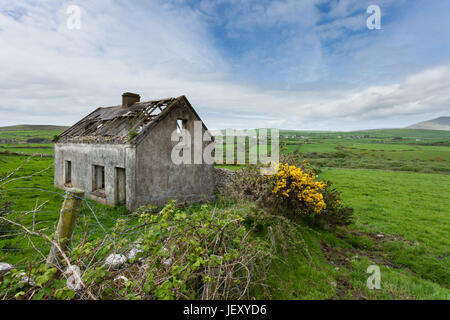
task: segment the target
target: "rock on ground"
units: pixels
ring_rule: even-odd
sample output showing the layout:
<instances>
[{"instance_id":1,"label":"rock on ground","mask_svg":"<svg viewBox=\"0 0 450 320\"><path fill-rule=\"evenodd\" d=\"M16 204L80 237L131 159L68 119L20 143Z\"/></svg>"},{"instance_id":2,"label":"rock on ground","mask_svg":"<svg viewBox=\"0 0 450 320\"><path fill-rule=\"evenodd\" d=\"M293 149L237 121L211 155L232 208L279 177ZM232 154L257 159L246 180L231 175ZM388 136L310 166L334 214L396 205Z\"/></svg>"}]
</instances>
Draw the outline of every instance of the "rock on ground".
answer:
<instances>
[{"instance_id":1,"label":"rock on ground","mask_svg":"<svg viewBox=\"0 0 450 320\"><path fill-rule=\"evenodd\" d=\"M122 280L124 284L127 284L129 281L129 279L122 275L119 276L114 279L114 281Z\"/></svg>"},{"instance_id":2,"label":"rock on ground","mask_svg":"<svg viewBox=\"0 0 450 320\"><path fill-rule=\"evenodd\" d=\"M73 266L67 268L64 273L67 277L68 275L67 282L67 288L73 290L79 290L82 288L81 281L81 275L80 268L75 265L71 265Z\"/></svg>"},{"instance_id":3,"label":"rock on ground","mask_svg":"<svg viewBox=\"0 0 450 320\"><path fill-rule=\"evenodd\" d=\"M0 262L0 277L1 277L10 271L16 268L13 266L7 263ZM35 286L35 283L33 279L28 277L25 272L20 272L20 274L18 275L21 279L20 282L23 283L27 283L32 286Z\"/></svg>"},{"instance_id":4,"label":"rock on ground","mask_svg":"<svg viewBox=\"0 0 450 320\"><path fill-rule=\"evenodd\" d=\"M131 250L127 253L127 258L129 262L132 260L136 259L136 256L140 253L145 252L142 249L140 244L138 243L133 243Z\"/></svg>"},{"instance_id":5,"label":"rock on ground","mask_svg":"<svg viewBox=\"0 0 450 320\"><path fill-rule=\"evenodd\" d=\"M5 274L11 270L15 268L11 265L7 263L0 262L0 276L4 275Z\"/></svg>"},{"instance_id":6,"label":"rock on ground","mask_svg":"<svg viewBox=\"0 0 450 320\"><path fill-rule=\"evenodd\" d=\"M110 254L105 261L104 265L107 267L114 269L118 269L122 266L127 262L127 258L125 255L119 254Z\"/></svg>"}]
</instances>

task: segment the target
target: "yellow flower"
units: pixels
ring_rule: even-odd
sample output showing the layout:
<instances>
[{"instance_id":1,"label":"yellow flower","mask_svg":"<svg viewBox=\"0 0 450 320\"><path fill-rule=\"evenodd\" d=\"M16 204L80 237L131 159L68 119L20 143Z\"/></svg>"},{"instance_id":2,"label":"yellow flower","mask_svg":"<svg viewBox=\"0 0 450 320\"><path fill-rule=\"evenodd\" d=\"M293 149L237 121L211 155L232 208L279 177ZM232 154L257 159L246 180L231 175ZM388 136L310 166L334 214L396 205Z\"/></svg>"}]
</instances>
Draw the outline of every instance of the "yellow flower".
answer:
<instances>
[{"instance_id":1,"label":"yellow flower","mask_svg":"<svg viewBox=\"0 0 450 320\"><path fill-rule=\"evenodd\" d=\"M304 170L295 166L287 164L278 164L278 170L275 176L275 183L273 191L277 198L286 199L295 199L307 206L311 208L314 212L318 213L327 207L323 200L323 196L320 191L326 187L326 184L319 181L315 181L315 175L308 169Z\"/></svg>"}]
</instances>

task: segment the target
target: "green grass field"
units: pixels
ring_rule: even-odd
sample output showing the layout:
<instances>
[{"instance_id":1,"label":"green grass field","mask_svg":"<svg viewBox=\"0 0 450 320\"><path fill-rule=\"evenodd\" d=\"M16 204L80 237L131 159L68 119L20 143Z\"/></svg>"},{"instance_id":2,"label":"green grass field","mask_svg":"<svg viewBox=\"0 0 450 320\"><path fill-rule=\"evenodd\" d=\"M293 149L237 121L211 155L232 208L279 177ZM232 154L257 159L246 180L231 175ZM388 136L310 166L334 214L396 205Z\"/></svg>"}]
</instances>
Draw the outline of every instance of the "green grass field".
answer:
<instances>
[{"instance_id":1,"label":"green grass field","mask_svg":"<svg viewBox=\"0 0 450 320\"><path fill-rule=\"evenodd\" d=\"M343 191L345 203L355 208L357 218L354 229L369 235L362 243L362 248L370 250L396 267L405 271L405 275L411 275L437 283L448 288L450 281L450 199L448 191L450 187L450 176L439 174L424 174L408 172L398 172L374 170L363 170L335 169L324 172L322 177L334 181L339 190ZM381 238L372 237L380 234L385 236ZM361 242L356 235L357 246Z\"/></svg>"},{"instance_id":2,"label":"green grass field","mask_svg":"<svg viewBox=\"0 0 450 320\"><path fill-rule=\"evenodd\" d=\"M35 154L42 154L53 155L54 151L53 144L0 144L0 153L22 153L30 155Z\"/></svg>"},{"instance_id":3,"label":"green grass field","mask_svg":"<svg viewBox=\"0 0 450 320\"><path fill-rule=\"evenodd\" d=\"M53 155L53 145L52 140L54 136L59 134L67 128L62 126L32 125L17 125L19 126L0 127L0 154L13 153L21 153L26 155L37 154Z\"/></svg>"},{"instance_id":4,"label":"green grass field","mask_svg":"<svg viewBox=\"0 0 450 320\"><path fill-rule=\"evenodd\" d=\"M311 259L293 252L273 265L270 280L271 287L278 288L275 292L275 298L284 299L450 299L450 258L449 254L450 242L450 198L443 190L449 190L450 179L449 175L409 173L380 170L331 169L321 174L322 178L332 180L343 194L345 203L355 208L356 222L344 232L334 234L299 223L299 227L302 231ZM366 268L370 265L378 265L381 271L381 290L369 290L366 285L367 277Z\"/></svg>"},{"instance_id":5,"label":"green grass field","mask_svg":"<svg viewBox=\"0 0 450 320\"><path fill-rule=\"evenodd\" d=\"M354 224L335 233L310 226L300 221L297 226L302 236L303 246L279 257L272 265L268 280L271 298L278 299L450 299L450 179L448 133L439 131L403 130L377 130L357 133L289 132L300 137L281 140L288 143L286 153L299 152L310 162L321 169L320 179L331 180L342 193L345 204L354 208L356 219ZM63 198L63 191L53 188L53 158L33 158L15 174L13 178L26 177L14 181L4 186L2 191L13 204L14 211L11 216L25 224L31 224L33 220L50 234L54 231ZM84 204L73 241L79 241L82 235L81 226L91 223L89 237L93 238L104 235L102 228L110 228L119 217L129 214L124 207L112 208L89 202ZM29 239L21 237L6 237L0 234L0 261L25 266L27 260L38 256ZM28 144L23 142L15 144L1 144L8 151L14 152L53 151L51 144ZM381 270L381 290L369 290L366 285L368 275L366 271L369 265L378 265ZM22 163L27 157L0 154L0 173L9 172ZM32 209L45 202L43 209L34 217ZM369 135L369 138L346 139L356 135ZM220 165L233 170L239 170L241 166ZM42 136L30 134L35 137L49 136L45 130ZM96 214L95 218L88 205L92 207ZM0 139L5 138L0 131ZM242 204L251 207L255 204Z\"/></svg>"},{"instance_id":6,"label":"green grass field","mask_svg":"<svg viewBox=\"0 0 450 320\"><path fill-rule=\"evenodd\" d=\"M54 136L64 131L67 127L62 126L36 125L17 125L19 126L0 127L0 142L4 140L8 140L12 143L25 143L28 139L39 138L48 140L52 140Z\"/></svg>"},{"instance_id":7,"label":"green grass field","mask_svg":"<svg viewBox=\"0 0 450 320\"><path fill-rule=\"evenodd\" d=\"M375 130L356 131L348 132L336 132L312 131L280 130L280 135L292 135L298 137L305 136L312 139L345 139L354 136L368 136L364 139L371 139L394 140L400 138L404 140L421 139L434 140L438 140L442 139L446 140L450 139L450 131L431 130L411 129L377 129Z\"/></svg>"},{"instance_id":8,"label":"green grass field","mask_svg":"<svg viewBox=\"0 0 450 320\"><path fill-rule=\"evenodd\" d=\"M56 226L64 196L64 191L53 187L53 158L32 158L21 167L11 178L16 179L4 186L0 193L6 196L8 201L12 202L13 213L8 216L27 226L32 225L34 220L37 227L43 227L52 235ZM86 200L79 218L79 222L74 233L74 242L82 236L81 228L89 221L90 225L89 238L106 235L101 227L108 228L114 225L117 219L129 213L123 206L115 208L101 205L91 201ZM38 258L38 255L34 249L30 239L19 237L6 237L0 228L0 261L7 261L12 264L21 266L31 258ZM0 173L10 172L26 161L28 157L14 156L0 156ZM34 239L34 245L38 247L45 244L42 240ZM32 211L43 203L44 205L35 216ZM94 209L95 218L90 208Z\"/></svg>"}]
</instances>

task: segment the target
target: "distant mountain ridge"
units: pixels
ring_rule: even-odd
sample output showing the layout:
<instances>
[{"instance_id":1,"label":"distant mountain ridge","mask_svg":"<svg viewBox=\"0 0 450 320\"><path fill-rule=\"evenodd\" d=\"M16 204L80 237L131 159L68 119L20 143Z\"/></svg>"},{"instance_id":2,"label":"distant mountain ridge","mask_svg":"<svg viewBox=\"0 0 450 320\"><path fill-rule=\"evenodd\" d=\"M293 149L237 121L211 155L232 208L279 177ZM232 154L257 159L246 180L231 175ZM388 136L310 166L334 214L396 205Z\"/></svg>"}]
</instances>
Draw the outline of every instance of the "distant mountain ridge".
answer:
<instances>
[{"instance_id":1,"label":"distant mountain ridge","mask_svg":"<svg viewBox=\"0 0 450 320\"><path fill-rule=\"evenodd\" d=\"M450 131L450 117L438 117L438 118L426 121L420 122L410 126L409 126L405 128L412 129L420 129L437 130L441 130Z\"/></svg>"}]
</instances>

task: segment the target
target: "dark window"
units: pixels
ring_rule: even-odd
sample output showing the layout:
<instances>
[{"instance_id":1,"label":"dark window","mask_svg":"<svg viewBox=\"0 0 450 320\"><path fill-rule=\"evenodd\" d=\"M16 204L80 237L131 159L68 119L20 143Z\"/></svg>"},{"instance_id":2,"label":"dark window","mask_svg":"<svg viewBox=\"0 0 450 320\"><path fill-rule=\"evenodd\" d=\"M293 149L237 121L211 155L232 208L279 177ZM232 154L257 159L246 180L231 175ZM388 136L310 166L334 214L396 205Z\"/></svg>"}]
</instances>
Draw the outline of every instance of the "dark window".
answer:
<instances>
[{"instance_id":1,"label":"dark window","mask_svg":"<svg viewBox=\"0 0 450 320\"><path fill-rule=\"evenodd\" d=\"M65 161L65 184L71 184L72 182L72 168L71 161Z\"/></svg>"},{"instance_id":2,"label":"dark window","mask_svg":"<svg viewBox=\"0 0 450 320\"><path fill-rule=\"evenodd\" d=\"M103 166L100 166L94 165L93 185L93 191L99 191L104 192L105 186L105 171Z\"/></svg>"}]
</instances>

